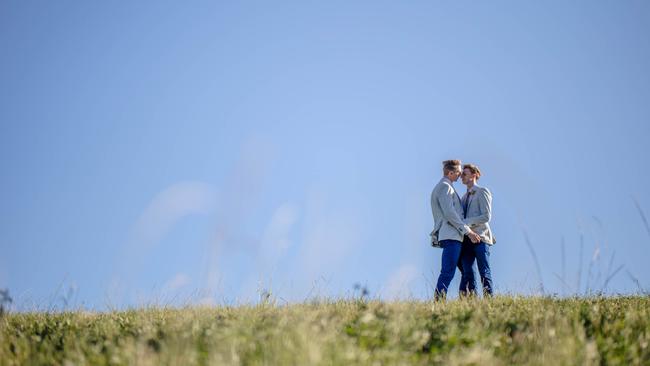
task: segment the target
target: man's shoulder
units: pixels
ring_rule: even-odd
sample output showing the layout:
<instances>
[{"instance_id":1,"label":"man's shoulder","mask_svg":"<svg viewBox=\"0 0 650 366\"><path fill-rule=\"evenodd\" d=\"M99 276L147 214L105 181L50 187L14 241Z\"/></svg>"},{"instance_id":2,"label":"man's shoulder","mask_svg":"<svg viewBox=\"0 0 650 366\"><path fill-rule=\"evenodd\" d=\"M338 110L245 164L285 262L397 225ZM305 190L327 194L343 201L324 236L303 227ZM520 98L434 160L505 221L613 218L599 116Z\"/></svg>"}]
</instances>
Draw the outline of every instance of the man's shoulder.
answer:
<instances>
[{"instance_id":1,"label":"man's shoulder","mask_svg":"<svg viewBox=\"0 0 650 366\"><path fill-rule=\"evenodd\" d=\"M434 188L434 191L444 191L446 192L451 189L452 190L453 190L453 186L445 179L443 178L438 182Z\"/></svg>"},{"instance_id":2,"label":"man's shoulder","mask_svg":"<svg viewBox=\"0 0 650 366\"><path fill-rule=\"evenodd\" d=\"M476 191L480 193L490 195L491 197L491 192L488 188L483 186L476 185L474 186L476 190Z\"/></svg>"}]
</instances>

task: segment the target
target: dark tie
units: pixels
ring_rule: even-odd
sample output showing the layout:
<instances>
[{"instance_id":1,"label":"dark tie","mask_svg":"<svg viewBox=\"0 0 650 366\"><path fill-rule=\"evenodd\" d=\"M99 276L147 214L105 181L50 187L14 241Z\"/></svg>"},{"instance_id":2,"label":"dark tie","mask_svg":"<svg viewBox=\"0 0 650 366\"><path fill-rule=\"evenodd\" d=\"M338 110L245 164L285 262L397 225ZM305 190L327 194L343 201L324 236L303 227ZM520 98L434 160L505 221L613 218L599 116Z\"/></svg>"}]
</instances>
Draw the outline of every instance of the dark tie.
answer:
<instances>
[{"instance_id":1,"label":"dark tie","mask_svg":"<svg viewBox=\"0 0 650 366\"><path fill-rule=\"evenodd\" d=\"M469 191L467 191L463 197L462 201L462 205L464 214L464 218L466 218L468 205L469 199Z\"/></svg>"}]
</instances>

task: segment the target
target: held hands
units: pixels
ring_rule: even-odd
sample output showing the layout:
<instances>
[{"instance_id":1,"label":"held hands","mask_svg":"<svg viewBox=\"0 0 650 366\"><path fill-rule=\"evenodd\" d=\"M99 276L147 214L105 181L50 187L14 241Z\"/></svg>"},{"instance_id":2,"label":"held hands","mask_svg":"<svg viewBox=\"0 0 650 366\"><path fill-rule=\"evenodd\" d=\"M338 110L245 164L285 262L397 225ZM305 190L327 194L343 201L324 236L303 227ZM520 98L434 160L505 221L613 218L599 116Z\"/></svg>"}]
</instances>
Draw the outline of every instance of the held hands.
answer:
<instances>
[{"instance_id":1,"label":"held hands","mask_svg":"<svg viewBox=\"0 0 650 366\"><path fill-rule=\"evenodd\" d=\"M476 244L480 243L481 239L481 238L478 234L471 230L467 233L467 235L472 243Z\"/></svg>"}]
</instances>

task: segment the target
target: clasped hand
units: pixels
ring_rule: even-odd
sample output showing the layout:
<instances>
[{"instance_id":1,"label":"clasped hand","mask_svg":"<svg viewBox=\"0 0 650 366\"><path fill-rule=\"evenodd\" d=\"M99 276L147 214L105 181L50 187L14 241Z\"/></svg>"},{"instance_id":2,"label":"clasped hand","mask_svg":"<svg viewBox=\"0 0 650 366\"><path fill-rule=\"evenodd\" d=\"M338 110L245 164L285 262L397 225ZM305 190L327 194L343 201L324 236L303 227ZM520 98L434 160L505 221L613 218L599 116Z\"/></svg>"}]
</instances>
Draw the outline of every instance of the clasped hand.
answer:
<instances>
[{"instance_id":1,"label":"clasped hand","mask_svg":"<svg viewBox=\"0 0 650 366\"><path fill-rule=\"evenodd\" d=\"M478 234L473 231L470 231L467 235L471 241L472 243L476 244L480 243L481 239L481 238Z\"/></svg>"}]
</instances>

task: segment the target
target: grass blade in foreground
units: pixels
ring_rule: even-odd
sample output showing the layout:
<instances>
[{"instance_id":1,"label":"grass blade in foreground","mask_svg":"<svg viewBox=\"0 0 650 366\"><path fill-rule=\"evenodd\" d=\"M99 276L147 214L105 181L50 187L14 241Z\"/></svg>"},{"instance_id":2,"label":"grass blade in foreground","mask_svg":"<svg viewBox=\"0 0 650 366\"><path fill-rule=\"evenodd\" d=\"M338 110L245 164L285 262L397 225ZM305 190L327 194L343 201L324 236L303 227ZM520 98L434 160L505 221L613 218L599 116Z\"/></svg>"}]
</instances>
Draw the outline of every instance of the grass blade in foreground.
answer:
<instances>
[{"instance_id":1,"label":"grass blade in foreground","mask_svg":"<svg viewBox=\"0 0 650 366\"><path fill-rule=\"evenodd\" d=\"M396 365L467 364L495 365L530 364L576 365L581 364L650 365L650 297L588 298L566 299L503 297L487 300L468 299L442 303L420 302L339 301L281 306L268 305L208 308L161 309L154 308L99 314L78 312L51 314L42 313L6 314L0 319L0 365L353 365Z\"/></svg>"}]
</instances>

